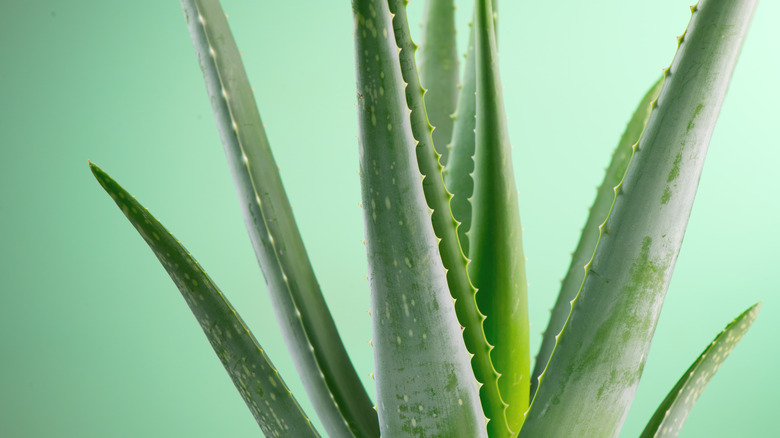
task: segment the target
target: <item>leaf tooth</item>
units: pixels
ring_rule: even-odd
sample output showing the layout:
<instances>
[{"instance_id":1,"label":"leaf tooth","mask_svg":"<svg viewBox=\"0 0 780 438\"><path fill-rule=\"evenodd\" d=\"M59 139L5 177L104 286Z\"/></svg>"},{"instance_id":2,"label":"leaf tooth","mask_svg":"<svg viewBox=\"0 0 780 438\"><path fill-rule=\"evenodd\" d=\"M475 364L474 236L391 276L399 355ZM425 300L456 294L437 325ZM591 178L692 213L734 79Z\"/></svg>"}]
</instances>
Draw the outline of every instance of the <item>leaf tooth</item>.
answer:
<instances>
[{"instance_id":1,"label":"leaf tooth","mask_svg":"<svg viewBox=\"0 0 780 438\"><path fill-rule=\"evenodd\" d=\"M307 325L300 314L302 304L296 301L288 278L291 274L284 261L285 256L275 241L291 234L279 231L283 236L277 236L271 230L265 209L261 207L259 195L268 191L258 190L258 184L263 185L278 176L278 168L274 165L272 156L262 148L267 145L263 124L256 110L256 105L240 61L240 55L227 26L225 15L216 1L208 3L198 0L183 0L182 4L188 17L193 11L200 17L205 17L199 26L194 23L190 28L193 43L199 53L208 52L210 57L200 56L205 79L211 95L223 97L212 101L219 126L223 127L223 141L231 161L237 170L248 183L239 188L240 195L256 205L248 207L261 218L265 230L248 230L260 240L265 238L270 247L262 250L270 258L277 258L267 263L272 271L282 289L277 292L282 297L286 289L288 300L300 327L293 323L282 326L293 333L300 328L305 332L303 339L312 352L312 341L308 332L312 330L312 324L322 333L329 333L327 337L338 339L334 326L327 328L329 315L323 318L308 318L318 321ZM314 385L307 385L307 390L319 397L324 391L330 398L334 397L334 386L343 385L358 388L360 384L356 374L348 375L351 370L345 367L332 374L321 384L313 379ZM370 404L367 394L361 400L359 391L355 391L342 400L342 404L360 412L327 412L326 417L334 417L334 424L347 423L345 415L349 415L351 420L361 421ZM249 165L247 150L258 152L255 156L264 154L269 167L265 176L257 176L258 170ZM300 366L313 376L323 374L323 366L318 355L312 355L311 360ZM345 364L343 347L337 339L336 347L327 352L319 351L326 363L336 355ZM319 308L320 317L328 312ZM225 81L226 72L233 80ZM322 409L327 410L326 403L321 403ZM301 356L305 357L307 353L301 350ZM350 427L363 428L363 424ZM284 194L281 203L287 202ZM261 265L267 264L261 260Z\"/></svg>"},{"instance_id":2,"label":"leaf tooth","mask_svg":"<svg viewBox=\"0 0 780 438\"><path fill-rule=\"evenodd\" d=\"M525 429L527 433L527 434L531 435L535 433L542 433L543 434L545 432L540 432L538 425L543 424L543 420L544 421L540 415L536 415L535 418L539 420L539 422L535 422L534 425L536 428L529 427ZM643 157L646 153L647 155L647 151L643 150L644 149L644 145L643 144L643 148L635 147L633 149L633 156L636 157ZM577 296L572 305L572 314L573 314L575 310L574 308L578 306L580 303L579 299L580 295L580 294L584 293L581 291ZM664 73L664 78L668 78L672 76L672 72L671 69L667 69ZM677 81L679 82L675 84L675 87L679 93L679 91L681 87L679 86L684 82L680 81ZM707 3L707 7L713 6L712 7L716 7L715 4L719 4L717 2L713 2L711 3ZM588 271L588 275L590 275L590 273L594 273L596 272L591 269L590 265L590 263L587 265L589 269ZM629 209L627 208L623 210L623 212L627 211L631 211L635 212L640 210L637 209ZM713 30L711 29L716 29L715 25L711 27L709 26L705 27L711 31ZM746 4L745 9L746 10L752 8L752 5ZM725 8L727 4L728 3L720 3L720 7ZM657 104L653 106L653 112L655 112L658 105ZM673 142L669 141L664 143L670 145L677 142ZM662 127L658 129L664 129L665 127L668 131L668 129L665 124L663 127ZM636 191L637 189L638 188L632 187L632 191ZM564 327L563 333L567 333L567 337L568 333ZM576 399L572 401L577 404L578 400ZM631 194L634 200L637 197L632 194ZM623 202L628 202L624 200L630 198L623 198ZM718 91L725 90L725 86L720 90ZM689 58L685 61L689 61L693 58ZM680 74L680 72L685 72L682 70L676 74ZM615 196L616 198L618 194L616 191ZM665 86L665 87L670 84L668 82ZM623 189L622 184L621 182L621 189ZM640 238L643 234L639 234ZM578 333L582 333L582 331L578 331ZM545 376L547 371L548 370L545 370ZM541 411L542 415L545 412ZM525 425L528 426L532 426L529 424ZM593 260L593 258L591 258L591 263ZM556 380L558 377L558 375L556 375ZM538 414L540 412L534 411ZM538 394L537 392L537 397L534 398L538 398ZM672 93L675 95L678 93ZM662 293L666 291L661 291L661 293ZM554 355L552 359L555 359ZM559 365L562 362L558 362ZM548 399L550 398L548 397L544 397ZM542 407L544 411L546 409ZM643 360L644 355L641 359ZM701 35L700 33L696 35ZM609 241L608 239L605 243ZM547 416L549 419L549 414ZM563 420L566 421L570 421L568 420ZM659 119L661 118L659 115ZM683 222L683 226L684 228L684 224ZM563 412L565 411L561 411L559 412ZM672 94L671 91L670 94ZM662 229L661 232L663 232ZM654 324L654 322L651 323ZM701 28L696 28L699 29ZM701 40L696 40L699 41ZM687 40L686 43L688 42ZM690 71L692 70L687 70ZM652 115L651 118L653 117ZM675 210L678 211L680 210ZM550 394L545 394L548 395Z\"/></svg>"},{"instance_id":3,"label":"leaf tooth","mask_svg":"<svg viewBox=\"0 0 780 438\"><path fill-rule=\"evenodd\" d=\"M413 135L418 142L418 162L421 174L429 174L436 188L436 193L426 192L426 200L431 195L436 201L428 201L429 207L433 207L434 211L440 210L442 214L449 213L449 203L453 195L447 191L441 180L442 167L440 161L440 156L433 146L431 139L431 125L426 116L424 102L415 68L413 57L401 66L407 65L407 69L402 68L405 86L407 106L420 108L420 112L410 111ZM483 375L476 371L477 380L491 380L490 388L497 382L495 369L489 359L490 352L493 348L484 336L484 324L485 318L476 305L475 298L476 291L468 279L467 269L469 261L460 249L455 228L451 228L454 235L446 239L447 245L456 245L456 258L443 259L444 265L450 272L454 272L453 268L457 266L457 271L463 274L465 285L449 284L454 295L455 287L465 287L469 290L468 295L464 295L462 303L472 308L472 317L476 319L475 327L470 327L468 323L463 333L464 339L468 338L475 342L466 341L470 353L477 353L470 350L476 348L486 350L479 354L488 357L485 368L490 370ZM408 44L408 30L395 28L396 43L400 46ZM443 226L433 226L438 238L444 243L444 236L440 234L443 228L449 233L453 220L445 221ZM406 56L407 52L401 49L398 56ZM411 92L410 83L417 89L417 93ZM399 16L403 11L399 9L394 16ZM462 315L462 309L457 312L459 319ZM447 275L448 280L453 279L454 275ZM501 396L496 392L498 401Z\"/></svg>"},{"instance_id":4,"label":"leaf tooth","mask_svg":"<svg viewBox=\"0 0 780 438\"><path fill-rule=\"evenodd\" d=\"M93 163L88 162L93 174L106 192L110 195L147 243L168 272L195 316L213 348L262 430L267 434L278 434L282 425L288 425L287 420L291 422L297 433L309 436L318 436L279 375L277 371L238 314L200 265L169 231L115 181ZM250 363L253 370L259 365L265 372L262 376L269 379L274 389L269 392L271 399L276 402L275 407L284 411L281 424L266 398L266 406L258 405L259 398L264 398L265 391L247 388L248 377L255 377L255 371L248 369ZM243 372L238 368L239 364L243 368ZM200 305L202 301L206 302L205 306ZM276 420L269 419L272 414Z\"/></svg>"}]
</instances>

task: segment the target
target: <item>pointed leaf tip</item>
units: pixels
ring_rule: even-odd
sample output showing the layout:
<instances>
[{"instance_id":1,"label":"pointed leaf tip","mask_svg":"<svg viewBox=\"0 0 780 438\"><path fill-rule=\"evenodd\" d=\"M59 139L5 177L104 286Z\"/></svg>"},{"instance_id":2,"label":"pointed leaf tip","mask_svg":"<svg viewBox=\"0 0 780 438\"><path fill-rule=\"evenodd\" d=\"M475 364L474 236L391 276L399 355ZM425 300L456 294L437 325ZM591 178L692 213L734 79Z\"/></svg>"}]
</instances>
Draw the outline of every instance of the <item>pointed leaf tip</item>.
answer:
<instances>
[{"instance_id":1,"label":"pointed leaf tip","mask_svg":"<svg viewBox=\"0 0 780 438\"><path fill-rule=\"evenodd\" d=\"M556 429L573 436L616 437L635 393L666 292L680 248L716 119L756 4L756 0L738 0L726 2L703 0L692 18L684 40L673 60L658 99L623 179L576 300L539 385L519 437L557 436Z\"/></svg>"},{"instance_id":2,"label":"pointed leaf tip","mask_svg":"<svg viewBox=\"0 0 780 438\"><path fill-rule=\"evenodd\" d=\"M659 406L639 438L673 438L677 437L699 396L736 345L746 333L756 318L763 303L759 302L749 308L727 325L725 329L707 346L703 352L683 374L675 386Z\"/></svg>"},{"instance_id":3,"label":"pointed leaf tip","mask_svg":"<svg viewBox=\"0 0 780 438\"><path fill-rule=\"evenodd\" d=\"M303 412L276 369L236 311L197 262L166 228L113 179L97 166L90 162L90 168L98 181L115 202L155 254L174 282L203 330L207 338L263 432L267 436L320 437L308 418Z\"/></svg>"},{"instance_id":4,"label":"pointed leaf tip","mask_svg":"<svg viewBox=\"0 0 780 438\"><path fill-rule=\"evenodd\" d=\"M200 64L214 113L239 197L246 225L284 336L302 381L329 436L375 437L379 435L378 420L371 401L354 368L339 335L322 293L295 221L264 127L239 51L219 2L215 0L181 0L185 15L199 18L189 21L188 27Z\"/></svg>"}]
</instances>

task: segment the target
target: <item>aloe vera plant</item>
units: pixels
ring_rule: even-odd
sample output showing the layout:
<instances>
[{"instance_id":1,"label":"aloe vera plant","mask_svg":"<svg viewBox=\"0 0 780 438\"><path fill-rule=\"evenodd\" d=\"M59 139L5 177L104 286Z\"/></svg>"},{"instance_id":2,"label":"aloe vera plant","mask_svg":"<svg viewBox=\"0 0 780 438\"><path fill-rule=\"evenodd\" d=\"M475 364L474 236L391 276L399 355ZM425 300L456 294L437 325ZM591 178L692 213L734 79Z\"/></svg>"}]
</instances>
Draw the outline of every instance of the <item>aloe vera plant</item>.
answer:
<instances>
[{"instance_id":1,"label":"aloe vera plant","mask_svg":"<svg viewBox=\"0 0 780 438\"><path fill-rule=\"evenodd\" d=\"M294 220L238 50L218 0L181 0L253 245L290 352L328 437L424 436L429 437L609 437L618 435L638 383L688 220L709 140L756 3L752 0L723 1L703 0L692 8L692 18L670 66L640 102L612 158L562 286L539 352L531 369L525 261L508 126L504 115L496 40L497 8L492 0L476 0L460 86L452 0L428 0L420 52L410 35L405 0L353 0L360 169L371 300L376 389L373 398L360 382L336 330ZM242 319L194 258L141 204L95 164L90 164L94 175L138 231L172 277L265 436L314 437L321 435L281 379L290 370L277 370ZM757 316L759 304L740 314L693 363L652 416L642 437L675 437L703 388Z\"/></svg>"}]
</instances>

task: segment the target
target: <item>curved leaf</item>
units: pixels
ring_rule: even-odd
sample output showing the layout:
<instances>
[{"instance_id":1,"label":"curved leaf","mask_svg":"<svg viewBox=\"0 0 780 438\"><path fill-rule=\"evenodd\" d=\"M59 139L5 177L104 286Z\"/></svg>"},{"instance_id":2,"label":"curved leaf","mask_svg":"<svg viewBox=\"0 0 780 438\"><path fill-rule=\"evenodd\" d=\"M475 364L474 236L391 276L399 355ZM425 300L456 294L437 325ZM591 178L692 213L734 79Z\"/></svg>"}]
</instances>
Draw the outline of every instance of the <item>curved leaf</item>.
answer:
<instances>
[{"instance_id":1,"label":"curved leaf","mask_svg":"<svg viewBox=\"0 0 780 438\"><path fill-rule=\"evenodd\" d=\"M357 71L360 168L370 285L376 371L377 405L382 436L485 436L485 423L479 403L478 391L455 312L423 188L423 178L418 167L417 143L412 132L398 50L387 0L352 0Z\"/></svg>"},{"instance_id":2,"label":"curved leaf","mask_svg":"<svg viewBox=\"0 0 780 438\"><path fill-rule=\"evenodd\" d=\"M676 438L699 396L726 358L751 326L760 311L761 302L752 306L731 322L711 343L683 375L658 408L644 430L640 438Z\"/></svg>"},{"instance_id":3,"label":"curved leaf","mask_svg":"<svg viewBox=\"0 0 780 438\"><path fill-rule=\"evenodd\" d=\"M469 256L471 260L469 274L477 290L477 306L487 318L484 323L486 339L494 348L491 355L493 365L500 375L498 382L501 397L507 405L503 413L512 435L520 430L529 401L530 379L529 329L527 302L527 286L517 194L500 84L491 0L477 0L475 8L476 122L476 138L473 206ZM506 436L508 431L501 430L502 425L495 424L489 431L491 437ZM497 412L485 412L489 418L497 418Z\"/></svg>"},{"instance_id":4,"label":"curved leaf","mask_svg":"<svg viewBox=\"0 0 780 438\"><path fill-rule=\"evenodd\" d=\"M467 49L465 55L465 66L455 113L453 117L453 130L450 148L450 155L444 173L446 187L452 194L451 207L452 215L459 223L457 230L463 252L467 257L469 253L469 244L468 233L471 227L472 215L471 198L474 192L474 183L472 175L475 169L474 160L476 135L476 71L474 47L475 38L474 33L474 24L471 22ZM493 9L494 25L497 25L497 1L493 0L492 5ZM497 38L497 27L494 31Z\"/></svg>"},{"instance_id":5,"label":"curved leaf","mask_svg":"<svg viewBox=\"0 0 780 438\"><path fill-rule=\"evenodd\" d=\"M476 71L474 49L474 27L472 23L470 30L464 71L454 121L450 154L444 174L447 189L452 193L452 199L450 205L453 217L459 222L457 229L458 237L464 253L467 257L469 253L469 244L468 233L471 227L472 213L471 198L474 192L474 183L472 175L475 168L474 164L476 119Z\"/></svg>"},{"instance_id":6,"label":"curved leaf","mask_svg":"<svg viewBox=\"0 0 780 438\"><path fill-rule=\"evenodd\" d=\"M452 117L456 107L458 90L458 57L456 45L455 8L453 0L426 0L423 19L423 30L419 54L419 81L426 90L424 99L429 121L434 128L432 136L436 151L441 155L440 162L446 164L449 154L449 145L452 136L453 122Z\"/></svg>"},{"instance_id":7,"label":"curved leaf","mask_svg":"<svg viewBox=\"0 0 780 438\"><path fill-rule=\"evenodd\" d=\"M225 15L217 0L181 0L190 32L200 63L222 140L239 195L241 205L251 240L266 280L279 323L300 375L317 412L329 434L337 436L378 437L378 421L371 402L354 369L339 336L316 279L298 230L264 131L263 125L236 45L228 27Z\"/></svg>"},{"instance_id":8,"label":"curved leaf","mask_svg":"<svg viewBox=\"0 0 780 438\"><path fill-rule=\"evenodd\" d=\"M573 255L571 264L562 283L558 298L551 312L550 319L537 356L531 382L531 395L535 394L538 383L538 379L547 364L555 344L556 337L562 329L571 311L571 301L575 299L585 275L585 267L591 258L600 234L599 226L606 218L614 200L614 189L620 182L625 174L633 152L633 147L639 139L647 123L653 103L657 97L663 83L663 77L644 96L628 124L625 131L613 153L611 161L591 209L576 249Z\"/></svg>"},{"instance_id":9,"label":"curved leaf","mask_svg":"<svg viewBox=\"0 0 780 438\"><path fill-rule=\"evenodd\" d=\"M528 413L520 438L561 435L606 438L618 435L637 386L686 227L712 131L755 6L756 0L715 1L703 0L693 11L691 22L670 68L665 72L665 82L621 184L616 189L616 198L608 218L601 227L601 236L568 320L558 339L547 367L540 377L539 387Z\"/></svg>"},{"instance_id":10,"label":"curved leaf","mask_svg":"<svg viewBox=\"0 0 780 438\"><path fill-rule=\"evenodd\" d=\"M278 372L236 311L191 255L148 211L117 183L97 166L90 162L90 167L96 179L115 202L150 247L169 274L197 319L213 348L265 435L294 438L303 437L320 437L281 378Z\"/></svg>"},{"instance_id":11,"label":"curved leaf","mask_svg":"<svg viewBox=\"0 0 780 438\"><path fill-rule=\"evenodd\" d=\"M470 361L477 381L481 383L480 394L483 410L487 412L501 412L505 406L498 390L498 375L492 364L490 357L491 346L485 338L483 325L484 317L476 305L476 290L471 283L467 270L467 260L462 253L457 234L457 222L453 219L450 209L451 196L444 186L441 167L437 158L426 113L426 108L414 61L414 45L411 39L403 0L389 0L390 10L393 15L393 23L396 43L400 50L399 55L403 80L407 83L406 96L412 133L417 141L417 162L420 172L423 176L423 190L428 206L433 210L431 218L435 235L440 238L439 247L443 265L447 273L447 280L451 295L455 300L455 309L458 320L463 327L463 337L467 350L474 355ZM488 414L488 428L495 417Z\"/></svg>"}]
</instances>

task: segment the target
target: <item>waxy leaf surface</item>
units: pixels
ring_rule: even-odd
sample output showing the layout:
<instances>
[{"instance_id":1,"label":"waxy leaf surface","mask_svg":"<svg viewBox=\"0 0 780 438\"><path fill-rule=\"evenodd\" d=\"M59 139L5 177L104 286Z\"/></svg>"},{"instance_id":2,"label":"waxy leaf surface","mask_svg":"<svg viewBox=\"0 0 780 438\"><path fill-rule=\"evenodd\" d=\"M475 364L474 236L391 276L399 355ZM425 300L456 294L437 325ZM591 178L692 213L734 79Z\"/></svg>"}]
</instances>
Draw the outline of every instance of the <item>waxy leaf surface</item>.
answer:
<instances>
[{"instance_id":1,"label":"waxy leaf surface","mask_svg":"<svg viewBox=\"0 0 780 438\"><path fill-rule=\"evenodd\" d=\"M418 166L418 150L407 101L407 93L423 93L405 86L401 68L409 68L399 54L394 25L387 2L382 0L352 0L357 72L360 169L371 297L377 402L382 436L485 436L485 422L480 405L477 386L458 322L424 189L424 178L441 183L441 174L423 177ZM395 8L404 8L403 4L393 3ZM430 134L426 119L425 130ZM396 15L404 10L395 9Z\"/></svg>"},{"instance_id":2,"label":"waxy leaf surface","mask_svg":"<svg viewBox=\"0 0 780 438\"><path fill-rule=\"evenodd\" d=\"M601 233L593 258L588 264L584 282L543 374L519 438L544 436L613 437L618 434L635 393L687 224L711 135L756 2L752 0L728 1L707 0L694 7L688 30L681 38L677 54L665 75L664 84L622 182L616 189L616 197L609 216L600 228Z\"/></svg>"},{"instance_id":3,"label":"waxy leaf surface","mask_svg":"<svg viewBox=\"0 0 780 438\"><path fill-rule=\"evenodd\" d=\"M236 311L188 251L137 201L115 181L98 167L89 163L94 176L123 212L155 254L178 288L200 325L213 348L265 435L294 438L320 437L288 389L278 372Z\"/></svg>"},{"instance_id":4,"label":"waxy leaf surface","mask_svg":"<svg viewBox=\"0 0 780 438\"><path fill-rule=\"evenodd\" d=\"M536 392L539 377L548 363L557 336L563 328L571 310L571 303L578 293L585 275L585 267L593 255L600 233L599 225L604 222L612 206L615 196L614 189L623 178L633 153L633 147L639 139L646 125L654 102L660 91L663 80L659 80L644 96L628 124L612 156L611 162L606 171L605 177L598 189L596 198L590 210L589 216L583 229L579 243L572 257L572 262L562 283L558 298L552 310L548 326L544 333L542 343L536 359L531 385L531 396Z\"/></svg>"},{"instance_id":5,"label":"waxy leaf surface","mask_svg":"<svg viewBox=\"0 0 780 438\"><path fill-rule=\"evenodd\" d=\"M205 80L212 107L238 193L247 228L270 293L276 314L296 366L314 406L328 433L334 436L378 437L378 420L372 404L353 367L339 336L310 263L284 190L236 44L228 27L225 15L217 0L182 0L191 36Z\"/></svg>"},{"instance_id":6,"label":"waxy leaf surface","mask_svg":"<svg viewBox=\"0 0 780 438\"><path fill-rule=\"evenodd\" d=\"M644 430L640 438L673 438L677 437L684 423L701 393L736 345L748 331L760 311L761 306L759 302L745 311L727 326L711 343L683 375L658 408Z\"/></svg>"}]
</instances>

